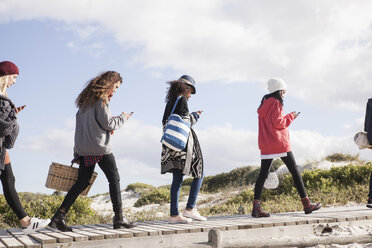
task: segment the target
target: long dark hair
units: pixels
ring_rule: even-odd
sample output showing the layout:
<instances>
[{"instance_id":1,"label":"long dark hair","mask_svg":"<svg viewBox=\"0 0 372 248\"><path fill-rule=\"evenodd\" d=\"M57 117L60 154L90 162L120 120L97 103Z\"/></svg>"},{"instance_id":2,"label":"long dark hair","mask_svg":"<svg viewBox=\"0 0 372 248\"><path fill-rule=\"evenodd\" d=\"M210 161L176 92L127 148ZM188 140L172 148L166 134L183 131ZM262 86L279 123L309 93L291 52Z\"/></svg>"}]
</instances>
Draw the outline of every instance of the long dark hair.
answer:
<instances>
[{"instance_id":1,"label":"long dark hair","mask_svg":"<svg viewBox=\"0 0 372 248\"><path fill-rule=\"evenodd\" d=\"M280 90L274 92L263 96L263 98L262 98L260 106L262 106L263 103L265 99L267 99L272 97L280 101L280 102L283 106L283 99L280 94Z\"/></svg>"},{"instance_id":2,"label":"long dark hair","mask_svg":"<svg viewBox=\"0 0 372 248\"><path fill-rule=\"evenodd\" d=\"M170 85L168 88L168 90L165 101L166 102L170 101L170 100L178 97L179 96L184 94L187 89L188 89L192 90L193 89L181 80L174 80L166 83Z\"/></svg>"}]
</instances>

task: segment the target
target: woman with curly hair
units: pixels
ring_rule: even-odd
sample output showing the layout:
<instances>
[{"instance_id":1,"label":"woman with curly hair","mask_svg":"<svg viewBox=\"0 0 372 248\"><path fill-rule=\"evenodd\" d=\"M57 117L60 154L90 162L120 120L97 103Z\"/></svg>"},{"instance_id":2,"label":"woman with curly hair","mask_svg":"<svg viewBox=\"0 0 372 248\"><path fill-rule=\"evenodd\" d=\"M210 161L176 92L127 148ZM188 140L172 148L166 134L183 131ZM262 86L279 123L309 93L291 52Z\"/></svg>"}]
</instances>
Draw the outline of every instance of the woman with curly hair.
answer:
<instances>
[{"instance_id":1,"label":"woman with curly hair","mask_svg":"<svg viewBox=\"0 0 372 248\"><path fill-rule=\"evenodd\" d=\"M18 194L15 188L15 180L9 155L7 150L13 148L19 132L19 126L17 120L17 114L26 106L16 107L7 95L7 89L16 83L16 80L19 74L18 67L13 63L9 61L2 61L0 64L0 177L3 188L5 198L7 202L20 221L24 233L27 234L38 230L48 225L50 221L49 219L45 220L36 218L30 218L25 211L19 199Z\"/></svg>"},{"instance_id":2,"label":"woman with curly hair","mask_svg":"<svg viewBox=\"0 0 372 248\"><path fill-rule=\"evenodd\" d=\"M122 127L132 114L128 114L124 112L118 116L112 116L109 108L108 103L113 95L122 83L122 79L119 73L112 71L107 71L89 81L86 87L79 95L76 100L76 105L78 109L76 116L75 143L74 150L74 158L73 162L79 163L79 169L77 181L68 192L63 202L52 218L49 225L62 231L72 231L72 228L67 225L64 217L81 192L90 184L90 180L94 171L96 162L105 174L109 184L109 190L114 212L114 219L113 228L118 229L122 227L131 228L136 225L123 217L122 210L122 203L120 185L120 179L114 156L112 150L110 139L113 131Z\"/></svg>"},{"instance_id":3,"label":"woman with curly hair","mask_svg":"<svg viewBox=\"0 0 372 248\"><path fill-rule=\"evenodd\" d=\"M203 179L203 159L201 150L197 136L192 127L187 141L187 145L185 149L181 151L176 151L165 145L162 146L161 169L162 174L169 172L173 174L173 179L171 187L171 193L170 216L169 223L188 223L193 220L204 221L207 219L199 214L195 207L196 201ZM166 98L167 103L165 109L162 122L164 127L165 126L174 107L173 113L177 114L182 117L183 120L189 122L193 126L198 120L202 112L200 111L189 113L188 105L188 101L192 94L196 94L195 82L191 76L183 75L180 79L173 81L167 83L170 85ZM194 177L190 190L188 201L182 217L178 211L178 203L180 191L184 175L188 175Z\"/></svg>"}]
</instances>

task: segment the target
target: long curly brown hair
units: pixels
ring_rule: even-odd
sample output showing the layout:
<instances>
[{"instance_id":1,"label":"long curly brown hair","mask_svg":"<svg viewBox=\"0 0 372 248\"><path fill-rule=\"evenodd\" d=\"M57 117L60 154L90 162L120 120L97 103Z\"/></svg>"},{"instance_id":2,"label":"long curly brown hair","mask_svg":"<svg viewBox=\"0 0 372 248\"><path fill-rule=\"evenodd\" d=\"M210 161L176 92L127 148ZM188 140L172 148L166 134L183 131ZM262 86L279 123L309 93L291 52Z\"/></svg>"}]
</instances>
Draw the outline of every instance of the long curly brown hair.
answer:
<instances>
[{"instance_id":1,"label":"long curly brown hair","mask_svg":"<svg viewBox=\"0 0 372 248\"><path fill-rule=\"evenodd\" d=\"M186 91L187 90L191 90L193 89L181 80L174 80L174 81L167 82L167 84L171 85L167 88L168 90L165 101L167 102L174 98L176 98L181 95L183 95Z\"/></svg>"},{"instance_id":2,"label":"long curly brown hair","mask_svg":"<svg viewBox=\"0 0 372 248\"><path fill-rule=\"evenodd\" d=\"M87 85L77 98L75 102L77 107L81 110L84 111L89 107L93 105L97 100L102 100L102 104L108 105L108 96L113 85L114 84L119 81L122 83L122 78L118 72L112 71L107 71L88 81Z\"/></svg>"}]
</instances>

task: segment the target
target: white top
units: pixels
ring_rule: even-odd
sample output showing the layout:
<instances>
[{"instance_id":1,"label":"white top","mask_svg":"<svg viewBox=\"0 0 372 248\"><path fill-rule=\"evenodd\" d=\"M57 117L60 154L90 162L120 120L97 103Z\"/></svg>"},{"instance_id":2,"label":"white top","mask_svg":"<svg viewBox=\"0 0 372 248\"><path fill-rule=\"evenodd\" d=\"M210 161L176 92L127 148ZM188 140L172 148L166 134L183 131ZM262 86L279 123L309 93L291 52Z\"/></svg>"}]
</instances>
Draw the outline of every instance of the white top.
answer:
<instances>
[{"instance_id":1,"label":"white top","mask_svg":"<svg viewBox=\"0 0 372 248\"><path fill-rule=\"evenodd\" d=\"M271 154L261 155L261 159L274 159L284 157L288 156L287 155L287 153L278 153L276 154Z\"/></svg>"}]
</instances>

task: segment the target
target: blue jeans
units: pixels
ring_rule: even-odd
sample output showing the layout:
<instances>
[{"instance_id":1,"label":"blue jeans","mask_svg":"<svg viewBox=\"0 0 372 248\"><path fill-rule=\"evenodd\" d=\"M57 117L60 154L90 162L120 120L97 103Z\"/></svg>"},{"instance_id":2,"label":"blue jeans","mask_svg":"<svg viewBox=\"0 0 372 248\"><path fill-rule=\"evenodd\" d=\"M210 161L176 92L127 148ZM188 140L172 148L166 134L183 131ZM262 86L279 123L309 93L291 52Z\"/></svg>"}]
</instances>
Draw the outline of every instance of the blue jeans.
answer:
<instances>
[{"instance_id":1,"label":"blue jeans","mask_svg":"<svg viewBox=\"0 0 372 248\"><path fill-rule=\"evenodd\" d=\"M370 177L369 192L369 199L372 199L372 171Z\"/></svg>"},{"instance_id":2,"label":"blue jeans","mask_svg":"<svg viewBox=\"0 0 372 248\"><path fill-rule=\"evenodd\" d=\"M178 208L180 191L183 179L183 174L181 170L174 170L173 173L173 179L171 187L171 192L170 215L173 216L177 216L179 213ZM194 178L194 179L191 186L188 201L186 207L188 209L193 209L195 206L197 197L201 187L204 175L200 178Z\"/></svg>"}]
</instances>

